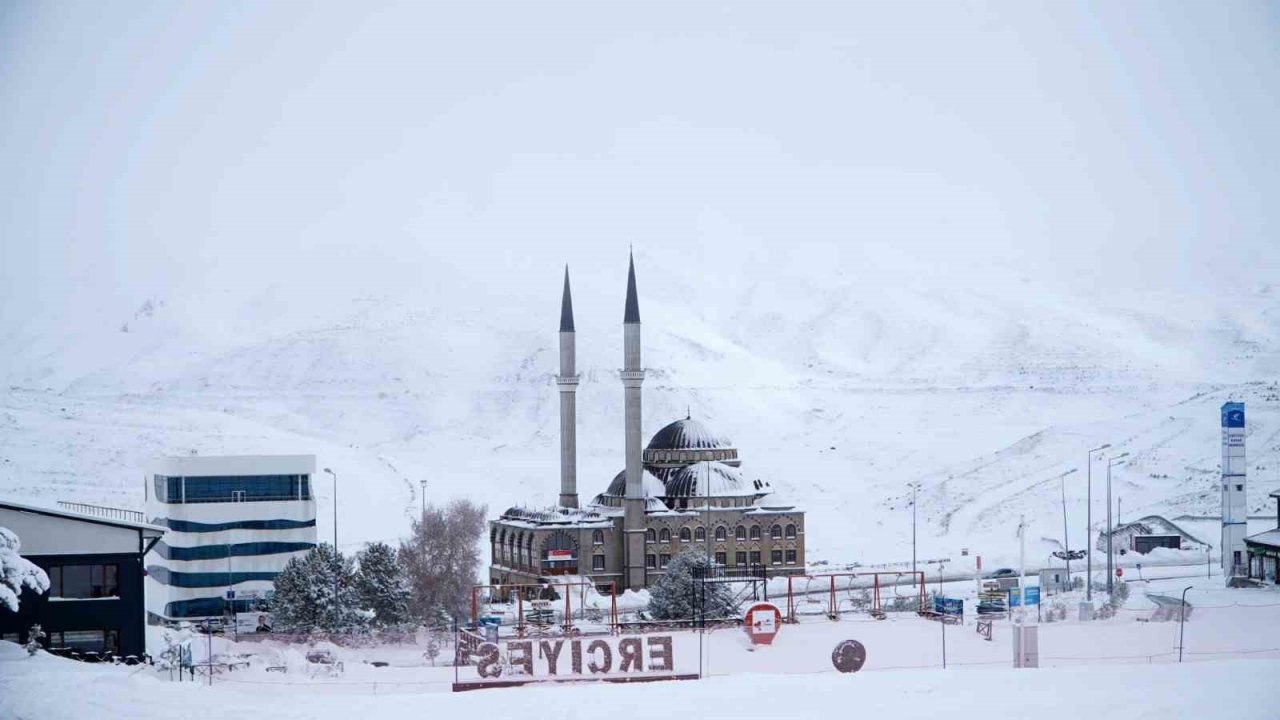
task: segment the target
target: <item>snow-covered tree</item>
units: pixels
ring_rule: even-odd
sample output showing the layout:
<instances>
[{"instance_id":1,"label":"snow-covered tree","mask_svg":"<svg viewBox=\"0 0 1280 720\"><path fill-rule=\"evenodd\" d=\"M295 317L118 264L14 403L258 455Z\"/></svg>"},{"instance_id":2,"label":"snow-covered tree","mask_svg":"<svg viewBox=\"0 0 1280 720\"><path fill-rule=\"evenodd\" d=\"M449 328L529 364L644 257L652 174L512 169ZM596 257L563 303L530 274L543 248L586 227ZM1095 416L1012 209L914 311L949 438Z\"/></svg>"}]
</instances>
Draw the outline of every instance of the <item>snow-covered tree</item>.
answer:
<instances>
[{"instance_id":1,"label":"snow-covered tree","mask_svg":"<svg viewBox=\"0 0 1280 720\"><path fill-rule=\"evenodd\" d=\"M475 571L480 561L480 541L484 531L487 509L468 500L455 500L445 507L428 506L419 521L414 522L411 537L400 546L400 558L407 570L412 594L410 608L412 615L434 626L464 615L468 611L472 586L475 582Z\"/></svg>"},{"instance_id":2,"label":"snow-covered tree","mask_svg":"<svg viewBox=\"0 0 1280 720\"><path fill-rule=\"evenodd\" d=\"M7 528L0 527L0 605L15 613L18 611L20 594L25 586L38 593L44 593L50 588L50 582L44 570L19 555L20 541L16 534Z\"/></svg>"},{"instance_id":3,"label":"snow-covered tree","mask_svg":"<svg viewBox=\"0 0 1280 720\"><path fill-rule=\"evenodd\" d=\"M276 580L271 606L275 630L288 632L345 631L361 626L368 614L361 611L360 602L357 594L353 561L336 553L331 545L321 543L304 556L291 558ZM335 578L337 590L337 602L335 611Z\"/></svg>"},{"instance_id":4,"label":"snow-covered tree","mask_svg":"<svg viewBox=\"0 0 1280 720\"><path fill-rule=\"evenodd\" d=\"M358 571L356 577L356 588L360 606L375 613L372 625L384 628L403 624L409 621L409 606L410 592L408 576L398 557L397 550L386 543L375 542L369 544L357 554Z\"/></svg>"},{"instance_id":5,"label":"snow-covered tree","mask_svg":"<svg viewBox=\"0 0 1280 720\"><path fill-rule=\"evenodd\" d=\"M687 548L670 561L663 575L650 588L649 615L655 619L676 620L689 620L695 617L696 602L695 591L702 596L702 607L697 616L710 619L738 617L738 606L728 586L723 583L711 582L699 584L694 578L695 568L708 573L712 567L712 562L704 550Z\"/></svg>"}]
</instances>

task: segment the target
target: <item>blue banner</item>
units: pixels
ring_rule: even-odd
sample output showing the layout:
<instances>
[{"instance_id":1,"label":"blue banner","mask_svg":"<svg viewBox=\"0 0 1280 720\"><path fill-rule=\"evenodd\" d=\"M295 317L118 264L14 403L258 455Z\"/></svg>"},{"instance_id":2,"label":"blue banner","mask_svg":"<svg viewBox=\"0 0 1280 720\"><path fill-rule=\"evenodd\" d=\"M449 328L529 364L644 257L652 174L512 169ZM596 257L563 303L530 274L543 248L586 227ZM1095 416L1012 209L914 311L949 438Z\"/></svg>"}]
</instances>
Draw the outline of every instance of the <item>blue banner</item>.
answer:
<instances>
[{"instance_id":1,"label":"blue banner","mask_svg":"<svg viewBox=\"0 0 1280 720\"><path fill-rule=\"evenodd\" d=\"M1028 586L1025 590L1027 606L1040 604L1040 588L1037 586ZM1017 607L1021 605L1021 591L1017 588L1008 589L1009 597L1008 607Z\"/></svg>"},{"instance_id":2,"label":"blue banner","mask_svg":"<svg viewBox=\"0 0 1280 720\"><path fill-rule=\"evenodd\" d=\"M1245 428L1245 405L1241 402L1228 402L1223 405L1221 409L1221 426L1224 428Z\"/></svg>"},{"instance_id":3,"label":"blue banner","mask_svg":"<svg viewBox=\"0 0 1280 720\"><path fill-rule=\"evenodd\" d=\"M963 616L963 600L950 598L938 597L934 597L934 612L947 615Z\"/></svg>"}]
</instances>

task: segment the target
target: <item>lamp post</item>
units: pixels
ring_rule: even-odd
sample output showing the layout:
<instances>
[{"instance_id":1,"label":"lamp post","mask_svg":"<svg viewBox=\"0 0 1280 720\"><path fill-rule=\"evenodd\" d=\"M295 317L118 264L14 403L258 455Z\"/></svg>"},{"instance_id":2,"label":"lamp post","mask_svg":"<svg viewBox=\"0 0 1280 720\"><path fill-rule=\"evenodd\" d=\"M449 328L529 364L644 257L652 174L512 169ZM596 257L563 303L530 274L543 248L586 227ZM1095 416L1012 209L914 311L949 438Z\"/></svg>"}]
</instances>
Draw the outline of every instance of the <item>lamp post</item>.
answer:
<instances>
[{"instance_id":1,"label":"lamp post","mask_svg":"<svg viewBox=\"0 0 1280 720\"><path fill-rule=\"evenodd\" d=\"M1123 459L1130 454L1126 452L1108 460L1107 471L1107 591L1110 596L1114 589L1113 566L1113 531L1111 511L1111 469L1118 465L1123 464Z\"/></svg>"},{"instance_id":2,"label":"lamp post","mask_svg":"<svg viewBox=\"0 0 1280 720\"><path fill-rule=\"evenodd\" d=\"M1078 468L1073 468L1060 475L1062 500L1064 530L1063 545L1063 552L1066 569L1066 574L1067 586L1071 587L1070 566L1070 555L1067 514L1065 495L1065 478L1070 475L1078 471Z\"/></svg>"},{"instance_id":3,"label":"lamp post","mask_svg":"<svg viewBox=\"0 0 1280 720\"><path fill-rule=\"evenodd\" d=\"M1182 590L1180 612L1180 627L1179 650L1179 663L1182 662L1184 643L1183 644L1184 632L1184 627L1186 606L1185 597L1188 590L1192 589L1193 586L1188 586Z\"/></svg>"},{"instance_id":4,"label":"lamp post","mask_svg":"<svg viewBox=\"0 0 1280 720\"><path fill-rule=\"evenodd\" d=\"M1091 493L1092 484L1091 479L1092 458L1094 453L1108 449L1112 446L1108 443L1088 451L1087 488L1087 497L1086 510L1087 514L1086 537L1086 560L1087 564L1086 591L1086 601L1092 601L1092 529L1091 512L1092 508Z\"/></svg>"},{"instance_id":5,"label":"lamp post","mask_svg":"<svg viewBox=\"0 0 1280 720\"><path fill-rule=\"evenodd\" d=\"M420 480L421 492L422 516L425 516L425 501L426 489L428 484L428 480L422 479L424 480Z\"/></svg>"},{"instance_id":6,"label":"lamp post","mask_svg":"<svg viewBox=\"0 0 1280 720\"><path fill-rule=\"evenodd\" d=\"M334 619L333 628L336 632L338 623L339 587L339 579L341 571L341 564L339 560L338 549L338 489L337 476L331 469L326 467L322 470L333 478L334 492L333 523L333 530L334 572L334 604L333 613Z\"/></svg>"},{"instance_id":7,"label":"lamp post","mask_svg":"<svg viewBox=\"0 0 1280 720\"><path fill-rule=\"evenodd\" d=\"M912 569L913 587L917 586L916 563L917 556L916 533L916 513L917 493L919 486L919 482L913 482L908 484L912 492L912 499L911 503L912 511Z\"/></svg>"}]
</instances>

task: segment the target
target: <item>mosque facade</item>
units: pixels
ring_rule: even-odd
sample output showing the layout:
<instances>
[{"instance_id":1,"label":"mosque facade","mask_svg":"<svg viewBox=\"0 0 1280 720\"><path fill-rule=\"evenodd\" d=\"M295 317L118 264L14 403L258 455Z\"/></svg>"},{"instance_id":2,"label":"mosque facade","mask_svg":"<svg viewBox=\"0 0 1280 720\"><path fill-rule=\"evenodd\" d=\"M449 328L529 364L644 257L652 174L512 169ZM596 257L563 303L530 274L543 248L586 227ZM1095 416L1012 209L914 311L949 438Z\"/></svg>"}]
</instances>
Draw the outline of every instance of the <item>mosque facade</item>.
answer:
<instances>
[{"instance_id":1,"label":"mosque facade","mask_svg":"<svg viewBox=\"0 0 1280 720\"><path fill-rule=\"evenodd\" d=\"M746 479L738 450L728 438L712 431L692 416L670 422L641 447L642 387L645 374L641 361L641 326L633 258L629 265L623 326L624 366L619 375L624 389L625 468L591 502L580 504L577 489L576 454L576 374L575 333L569 277L565 272L559 337L560 371L555 381L560 395L560 492L557 506L541 508L511 507L490 523L490 583L497 585L536 583L553 576L582 576L603 587L611 583L618 591L645 588L662 575L671 559L690 546L705 551L726 575L767 576L805 573L804 512L775 493L768 481Z\"/></svg>"}]
</instances>

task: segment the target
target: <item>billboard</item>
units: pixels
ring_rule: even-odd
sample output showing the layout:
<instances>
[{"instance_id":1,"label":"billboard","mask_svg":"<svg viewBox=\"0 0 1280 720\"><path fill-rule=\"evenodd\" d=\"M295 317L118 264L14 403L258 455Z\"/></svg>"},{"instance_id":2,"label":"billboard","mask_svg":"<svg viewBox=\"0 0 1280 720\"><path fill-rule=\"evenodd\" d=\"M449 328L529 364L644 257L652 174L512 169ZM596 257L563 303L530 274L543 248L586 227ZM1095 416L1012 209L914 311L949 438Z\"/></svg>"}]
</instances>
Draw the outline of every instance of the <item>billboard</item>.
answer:
<instances>
[{"instance_id":1,"label":"billboard","mask_svg":"<svg viewBox=\"0 0 1280 720\"><path fill-rule=\"evenodd\" d=\"M682 634L653 634L649 635L582 637L515 638L491 639L479 645L472 657L474 664L456 667L454 691L520 685L537 682L595 681L618 682L688 679L698 678L697 636Z\"/></svg>"}]
</instances>

